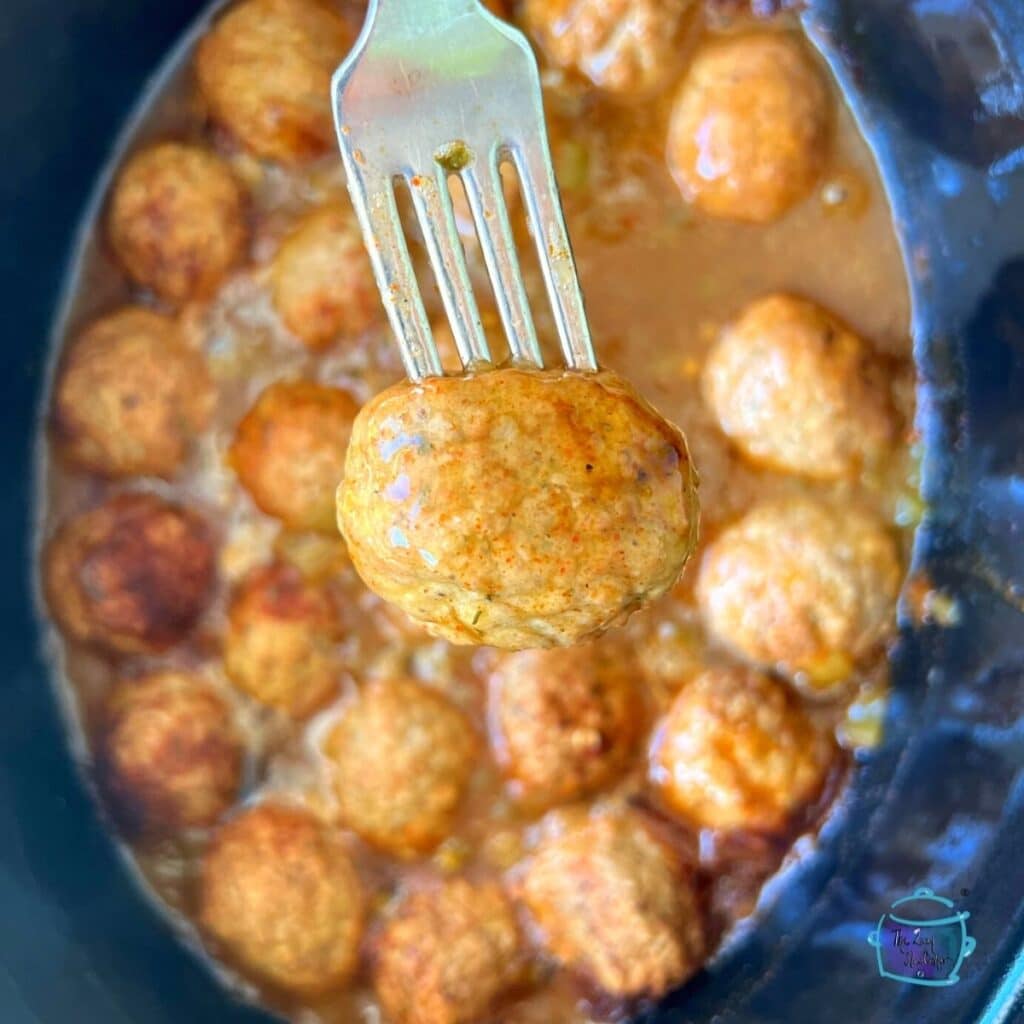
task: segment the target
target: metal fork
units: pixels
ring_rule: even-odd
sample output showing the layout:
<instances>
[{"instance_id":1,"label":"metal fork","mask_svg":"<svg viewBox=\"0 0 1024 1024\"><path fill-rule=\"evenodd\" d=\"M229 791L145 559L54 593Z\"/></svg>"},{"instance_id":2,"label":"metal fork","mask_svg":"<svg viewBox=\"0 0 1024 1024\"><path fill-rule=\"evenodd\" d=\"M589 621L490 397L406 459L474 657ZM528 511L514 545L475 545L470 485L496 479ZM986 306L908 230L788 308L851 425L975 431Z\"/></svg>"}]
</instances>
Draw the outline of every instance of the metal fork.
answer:
<instances>
[{"instance_id":1,"label":"metal fork","mask_svg":"<svg viewBox=\"0 0 1024 1024\"><path fill-rule=\"evenodd\" d=\"M401 349L407 374L412 381L443 373L399 216L395 192L396 182L406 183L463 365L492 361L452 210L448 178L457 175L464 187L514 364L542 366L542 359L515 248L498 165L509 161L515 166L567 366L581 371L597 367L550 157L538 67L526 37L485 10L477 0L370 0L366 22L353 50L334 75L332 91L335 122L348 185L387 314Z\"/></svg>"}]
</instances>

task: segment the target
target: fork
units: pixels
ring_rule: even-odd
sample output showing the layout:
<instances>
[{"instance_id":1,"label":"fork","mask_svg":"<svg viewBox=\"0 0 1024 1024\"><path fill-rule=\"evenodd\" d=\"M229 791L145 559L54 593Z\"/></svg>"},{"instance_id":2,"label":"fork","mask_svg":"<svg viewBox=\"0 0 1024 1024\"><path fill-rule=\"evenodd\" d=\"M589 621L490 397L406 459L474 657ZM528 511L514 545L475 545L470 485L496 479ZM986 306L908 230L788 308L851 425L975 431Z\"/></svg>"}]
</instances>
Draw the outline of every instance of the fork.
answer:
<instances>
[{"instance_id":1,"label":"fork","mask_svg":"<svg viewBox=\"0 0 1024 1024\"><path fill-rule=\"evenodd\" d=\"M336 129L350 193L389 321L399 344L407 376L414 381L443 373L399 216L394 186L402 182L408 189L463 367L492 362L452 208L449 179L457 176L465 191L513 363L540 368L543 362L515 248L499 168L504 162L514 165L567 366L578 371L598 369L555 179L545 127L539 69L524 35L485 10L478 0L370 0L366 21L353 50L333 76L332 97Z\"/></svg>"}]
</instances>

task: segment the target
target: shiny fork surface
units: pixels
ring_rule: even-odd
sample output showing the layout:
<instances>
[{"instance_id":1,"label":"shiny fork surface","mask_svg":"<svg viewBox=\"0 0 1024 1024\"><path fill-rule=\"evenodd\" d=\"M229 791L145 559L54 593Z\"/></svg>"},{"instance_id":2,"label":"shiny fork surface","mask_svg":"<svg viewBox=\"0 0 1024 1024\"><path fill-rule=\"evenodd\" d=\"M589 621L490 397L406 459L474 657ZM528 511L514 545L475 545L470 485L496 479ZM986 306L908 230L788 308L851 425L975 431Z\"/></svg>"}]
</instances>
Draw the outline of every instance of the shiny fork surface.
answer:
<instances>
[{"instance_id":1,"label":"shiny fork surface","mask_svg":"<svg viewBox=\"0 0 1024 1024\"><path fill-rule=\"evenodd\" d=\"M407 185L463 366L491 360L452 207L448 178L458 176L464 188L514 364L542 366L542 359L514 245L498 166L509 161L515 168L567 366L580 370L597 369L576 271L551 164L537 63L524 35L487 12L477 0L370 0L366 22L351 54L337 70L332 86L335 122L349 190L361 227L387 314L399 344L408 376L413 380L441 374L441 364L400 221L395 192L397 181Z\"/></svg>"}]
</instances>

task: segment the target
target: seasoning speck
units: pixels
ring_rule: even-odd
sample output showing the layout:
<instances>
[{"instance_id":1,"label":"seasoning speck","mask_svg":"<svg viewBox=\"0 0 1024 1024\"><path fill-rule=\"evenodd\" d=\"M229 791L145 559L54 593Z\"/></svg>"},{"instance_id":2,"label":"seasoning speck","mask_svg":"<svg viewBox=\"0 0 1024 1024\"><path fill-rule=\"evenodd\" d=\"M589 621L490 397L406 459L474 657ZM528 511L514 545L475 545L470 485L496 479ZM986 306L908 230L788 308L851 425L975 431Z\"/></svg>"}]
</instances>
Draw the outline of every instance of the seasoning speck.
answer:
<instances>
[{"instance_id":1,"label":"seasoning speck","mask_svg":"<svg viewBox=\"0 0 1024 1024\"><path fill-rule=\"evenodd\" d=\"M450 173L457 173L471 165L474 159L474 153L463 140L456 140L438 149L434 155L434 159L443 168Z\"/></svg>"}]
</instances>

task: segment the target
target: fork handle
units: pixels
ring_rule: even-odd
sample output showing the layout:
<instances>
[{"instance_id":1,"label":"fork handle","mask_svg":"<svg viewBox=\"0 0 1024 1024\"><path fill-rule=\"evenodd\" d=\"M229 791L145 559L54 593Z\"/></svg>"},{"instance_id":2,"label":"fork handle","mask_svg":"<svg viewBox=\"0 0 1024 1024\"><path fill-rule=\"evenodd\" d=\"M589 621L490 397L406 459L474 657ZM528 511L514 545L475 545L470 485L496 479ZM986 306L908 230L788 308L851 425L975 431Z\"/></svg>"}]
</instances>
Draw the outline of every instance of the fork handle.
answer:
<instances>
[{"instance_id":1,"label":"fork handle","mask_svg":"<svg viewBox=\"0 0 1024 1024\"><path fill-rule=\"evenodd\" d=\"M435 28L445 21L462 14L481 11L479 0L370 0L367 16L367 25L385 22L401 30L404 35L413 34L417 35L429 28Z\"/></svg>"}]
</instances>

